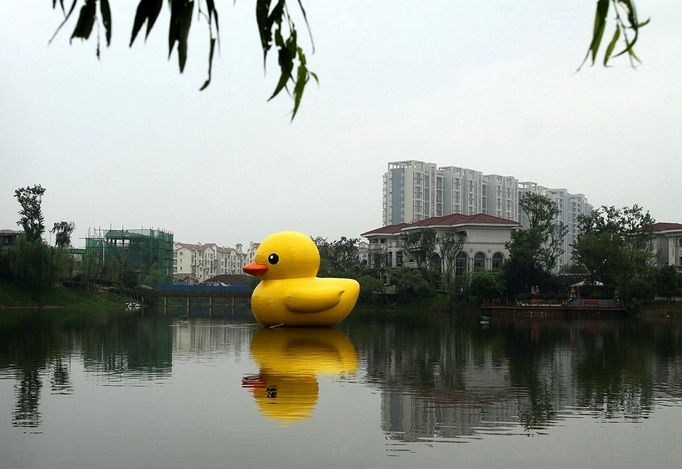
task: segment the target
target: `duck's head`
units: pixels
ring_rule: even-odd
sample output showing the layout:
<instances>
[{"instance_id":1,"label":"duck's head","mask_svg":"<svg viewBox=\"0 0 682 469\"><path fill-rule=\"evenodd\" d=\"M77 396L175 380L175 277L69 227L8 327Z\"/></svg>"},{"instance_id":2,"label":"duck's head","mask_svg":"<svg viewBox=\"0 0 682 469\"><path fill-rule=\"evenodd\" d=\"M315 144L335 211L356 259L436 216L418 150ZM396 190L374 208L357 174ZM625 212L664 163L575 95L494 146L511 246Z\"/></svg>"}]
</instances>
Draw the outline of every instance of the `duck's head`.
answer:
<instances>
[{"instance_id":1,"label":"duck's head","mask_svg":"<svg viewBox=\"0 0 682 469\"><path fill-rule=\"evenodd\" d=\"M243 270L248 274L257 276L264 280L291 278L314 277L318 272L320 261L319 251L313 241L306 234L290 231L286 231L269 235L260 245L255 256L255 261L244 266Z\"/></svg>"}]
</instances>

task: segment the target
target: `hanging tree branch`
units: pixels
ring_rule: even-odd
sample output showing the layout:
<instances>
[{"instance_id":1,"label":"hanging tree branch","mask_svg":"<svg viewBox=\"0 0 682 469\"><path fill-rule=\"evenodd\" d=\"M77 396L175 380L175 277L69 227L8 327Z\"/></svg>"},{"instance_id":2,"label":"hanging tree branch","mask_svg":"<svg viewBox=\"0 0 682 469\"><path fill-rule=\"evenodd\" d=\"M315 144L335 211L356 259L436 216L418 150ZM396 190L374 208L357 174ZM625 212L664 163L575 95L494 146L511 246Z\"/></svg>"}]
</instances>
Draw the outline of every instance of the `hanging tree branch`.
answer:
<instances>
[{"instance_id":1,"label":"hanging tree branch","mask_svg":"<svg viewBox=\"0 0 682 469\"><path fill-rule=\"evenodd\" d=\"M613 21L615 27L612 37L603 54L603 65L607 68L609 61L613 58L627 54L630 64L634 67L640 61L633 49L638 40L640 28L646 26L650 20L639 22L635 4L633 0L597 0L592 38L584 59L579 69L590 59L591 65L595 64L606 28L610 9L614 12ZM624 48L613 56L613 53L620 40Z\"/></svg>"},{"instance_id":2,"label":"hanging tree branch","mask_svg":"<svg viewBox=\"0 0 682 469\"><path fill-rule=\"evenodd\" d=\"M297 29L287 6L286 0L256 0L256 18L265 65L268 52L275 48L280 75L269 101L285 90L293 98L292 120L298 112L305 88L310 79L318 80L317 75L308 69L306 54L298 41ZM167 0L166 4L170 14L168 33L168 53L169 59L177 45L178 64L180 73L184 71L188 55L188 39L195 10L198 18L203 19L208 25L209 48L207 77L200 90L206 89L212 80L212 67L216 44L220 47L219 38L219 16L214 0ZM96 54L99 59L100 51L99 27L101 23L105 33L106 45L110 45L112 33L112 21L109 0L72 0L68 11L63 0L52 0L52 9L60 8L64 17L50 40L50 43L69 20L78 5L82 5L70 39L78 38L85 40L90 39L95 23L98 27ZM142 28L146 23L145 40L154 27L163 7L164 0L139 0L132 28L129 46L131 47ZM296 0L297 6L302 15L309 34L314 53L314 48L306 11L301 0Z\"/></svg>"},{"instance_id":3,"label":"hanging tree branch","mask_svg":"<svg viewBox=\"0 0 682 469\"><path fill-rule=\"evenodd\" d=\"M306 53L299 43L297 30L286 0L255 0L256 21L263 53L264 66L266 66L268 54L273 48L276 52L280 75L269 101L285 90L293 100L292 121L298 112L306 86L311 78L318 82L318 76L308 69ZM612 58L627 55L633 67L639 60L633 49L639 38L639 30L650 21L639 22L634 0L597 0L592 37L585 57L579 69L589 60L593 66L596 62L609 21L615 26L613 34L603 53L603 65L607 66ZM209 45L207 78L199 90L205 90L211 82L213 61L216 44L219 48L219 15L214 0L165 0L170 14L168 33L169 58L177 45L178 64L180 72L184 71L188 54L188 39L195 9L199 18L207 22ZM110 45L112 34L112 20L109 0L72 0L68 9L64 0L52 0L52 9L60 9L64 17L50 40L50 43L69 20L78 5L82 5L71 38L89 39L96 21L99 30L100 20L105 32L106 46ZM139 0L132 28L130 43L131 48L142 27L146 24L145 39L149 36L163 7L164 0ZM302 0L295 0L298 10L302 16L309 34L312 52L315 48L307 15ZM98 33L96 53L98 59L100 54L99 34ZM620 42L624 49L614 54L616 47ZM614 16L609 20L610 10Z\"/></svg>"}]
</instances>

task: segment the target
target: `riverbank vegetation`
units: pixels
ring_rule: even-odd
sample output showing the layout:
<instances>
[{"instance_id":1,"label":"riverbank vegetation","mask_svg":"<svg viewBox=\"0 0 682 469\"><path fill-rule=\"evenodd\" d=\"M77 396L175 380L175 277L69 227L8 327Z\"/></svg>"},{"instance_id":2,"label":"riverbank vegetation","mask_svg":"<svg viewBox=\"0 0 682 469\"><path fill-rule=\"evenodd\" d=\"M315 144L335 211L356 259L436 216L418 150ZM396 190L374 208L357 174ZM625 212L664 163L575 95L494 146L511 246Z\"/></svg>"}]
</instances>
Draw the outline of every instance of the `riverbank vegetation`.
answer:
<instances>
[{"instance_id":1,"label":"riverbank vegetation","mask_svg":"<svg viewBox=\"0 0 682 469\"><path fill-rule=\"evenodd\" d=\"M61 221L55 224L51 232L55 234L56 246L49 246L43 238L45 227L41 204L45 189L39 185L16 189L15 195L20 207L18 224L24 229L8 245L0 246L0 307L35 306L89 306L122 305L125 298L119 294L100 289L98 280L103 279L102 272L84 268L84 274L76 273L77 261L69 249L74 226L72 222ZM120 280L123 276L119 275L120 285L125 285Z\"/></svg>"},{"instance_id":2,"label":"riverbank vegetation","mask_svg":"<svg viewBox=\"0 0 682 469\"><path fill-rule=\"evenodd\" d=\"M682 296L682 274L673 266L656 267L652 244L654 219L638 205L622 208L602 207L579 219L580 232L573 246L573 265L557 269L557 259L561 254L566 227L555 221L558 213L556 205L544 196L530 194L521 199L521 209L530 222L526 229L513 231L507 246L509 254L505 263L493 264L493 270L484 270L482 266L462 264L459 259L466 235L461 233L440 233L427 229L405 234L400 240L401 260L417 267L387 267L385 262L367 262L370 252L361 261L359 239L343 237L336 241L314 238L321 255L320 276L356 278L361 285L360 304L380 306L427 304L441 310L493 301L522 301L533 299L541 301L560 302L577 293L571 285L583 281L579 294L584 298L613 298L621 300L629 310L636 311L656 298L669 300ZM57 246L50 246L42 239L45 229L41 207L45 189L37 185L15 190L15 196L20 206L18 223L24 230L11 244L0 247L0 306L63 305L119 302L124 298L114 293L124 294L137 286L138 276L122 261L112 256L102 263L81 252L79 260L69 248L74 223L58 222L51 231L56 235ZM152 271L147 277L154 284L156 277ZM441 262L432 262L436 252Z\"/></svg>"},{"instance_id":3,"label":"riverbank vegetation","mask_svg":"<svg viewBox=\"0 0 682 469\"><path fill-rule=\"evenodd\" d=\"M87 290L76 287L55 286L42 294L38 303L33 292L9 281L0 279L0 309L7 308L33 308L37 306L52 308L88 308L95 307L95 309L110 308L122 308L128 299L120 294L105 290Z\"/></svg>"}]
</instances>

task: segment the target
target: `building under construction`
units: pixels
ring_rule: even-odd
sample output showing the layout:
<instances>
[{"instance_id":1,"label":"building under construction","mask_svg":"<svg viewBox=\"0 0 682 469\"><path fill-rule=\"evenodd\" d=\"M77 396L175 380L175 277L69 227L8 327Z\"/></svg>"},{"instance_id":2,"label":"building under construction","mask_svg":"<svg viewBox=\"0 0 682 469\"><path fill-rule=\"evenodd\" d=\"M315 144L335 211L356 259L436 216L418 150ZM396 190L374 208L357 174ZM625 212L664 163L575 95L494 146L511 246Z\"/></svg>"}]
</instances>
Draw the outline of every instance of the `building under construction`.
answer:
<instances>
[{"instance_id":1,"label":"building under construction","mask_svg":"<svg viewBox=\"0 0 682 469\"><path fill-rule=\"evenodd\" d=\"M86 240L85 256L92 263L98 266L101 273L105 273L111 280L115 280L115 270L120 276L124 271L128 276L134 274L138 283L164 283L169 282L172 276L173 242L173 234L165 231L152 229L112 229L90 228Z\"/></svg>"}]
</instances>

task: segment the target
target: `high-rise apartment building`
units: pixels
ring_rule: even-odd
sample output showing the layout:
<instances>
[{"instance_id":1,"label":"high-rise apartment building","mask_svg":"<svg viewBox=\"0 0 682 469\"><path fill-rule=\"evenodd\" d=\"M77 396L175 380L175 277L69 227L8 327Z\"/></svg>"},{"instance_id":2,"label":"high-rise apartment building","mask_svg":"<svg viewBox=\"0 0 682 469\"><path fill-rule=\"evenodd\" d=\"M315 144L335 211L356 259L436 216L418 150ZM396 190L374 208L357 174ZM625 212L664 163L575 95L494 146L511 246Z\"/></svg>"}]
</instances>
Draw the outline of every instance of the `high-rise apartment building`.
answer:
<instances>
[{"instance_id":1,"label":"high-rise apartment building","mask_svg":"<svg viewBox=\"0 0 682 469\"><path fill-rule=\"evenodd\" d=\"M459 214L470 215L480 213L484 213L482 209L482 200L481 183L483 174L479 171L458 167L449 166L439 168L437 173L441 175L443 181L444 215L451 214Z\"/></svg>"},{"instance_id":2,"label":"high-rise apartment building","mask_svg":"<svg viewBox=\"0 0 682 469\"><path fill-rule=\"evenodd\" d=\"M435 216L443 215L443 180L437 173L437 164L417 161L401 161L388 163L388 172L383 175L383 221L384 225L398 224L405 220L412 222Z\"/></svg>"},{"instance_id":3,"label":"high-rise apartment building","mask_svg":"<svg viewBox=\"0 0 682 469\"><path fill-rule=\"evenodd\" d=\"M531 193L545 196L551 200L557 205L558 213L554 223L563 223L567 228L567 232L562 245L563 253L557 261L557 268L572 264L572 246L577 239L579 228L578 217L581 215L586 215L592 212L592 206L587 202L587 198L582 194L571 194L565 189L554 189L541 186L534 182L521 182L519 185L519 202L525 193ZM520 216L518 222L526 229L529 225L528 218L519 207Z\"/></svg>"},{"instance_id":4,"label":"high-rise apartment building","mask_svg":"<svg viewBox=\"0 0 682 469\"><path fill-rule=\"evenodd\" d=\"M486 175L482 177L482 212L491 215L511 220L518 221L518 205L519 201L518 196L518 181L515 177L496 175Z\"/></svg>"},{"instance_id":5,"label":"high-rise apartment building","mask_svg":"<svg viewBox=\"0 0 682 469\"><path fill-rule=\"evenodd\" d=\"M438 167L433 163L411 160L388 163L388 170L383 176L383 222L384 226L405 223L413 223L429 217L456 214L471 215L481 213L519 222L523 227L528 227L528 219L520 208L520 202L523 195L528 192L544 195L557 204L559 213L555 221L565 224L569 230L563 242L564 253L558 260L559 267L571 263L572 244L576 241L578 230L578 215L591 213L592 207L583 194L571 194L565 189L553 189L542 186L534 182L520 182L515 177L492 174L484 174L480 171L466 168L451 166Z\"/></svg>"}]
</instances>

